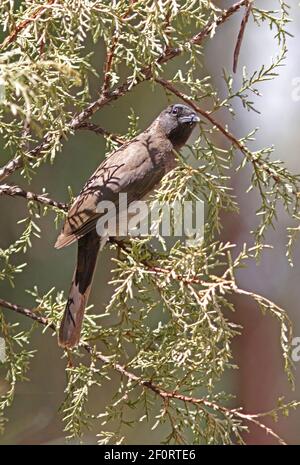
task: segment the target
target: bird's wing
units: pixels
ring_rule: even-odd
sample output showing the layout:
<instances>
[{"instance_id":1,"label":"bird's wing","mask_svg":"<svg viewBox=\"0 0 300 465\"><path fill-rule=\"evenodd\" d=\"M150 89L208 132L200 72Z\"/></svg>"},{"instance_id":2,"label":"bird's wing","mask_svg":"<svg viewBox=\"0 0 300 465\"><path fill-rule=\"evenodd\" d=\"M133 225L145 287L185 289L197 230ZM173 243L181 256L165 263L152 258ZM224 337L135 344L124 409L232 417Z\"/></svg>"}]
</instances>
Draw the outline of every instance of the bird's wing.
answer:
<instances>
[{"instance_id":1,"label":"bird's wing","mask_svg":"<svg viewBox=\"0 0 300 465\"><path fill-rule=\"evenodd\" d=\"M157 186L164 175L166 169L164 161L164 153L171 148L163 141L159 144L153 144L148 136L135 139L115 152L102 163L88 181L74 202L70 209L61 233L58 238L55 247L60 248L70 244L94 229L101 214L97 212L97 207L100 201L112 201L118 210L119 203L119 193L127 193L127 203L141 199L149 193Z\"/></svg>"}]
</instances>

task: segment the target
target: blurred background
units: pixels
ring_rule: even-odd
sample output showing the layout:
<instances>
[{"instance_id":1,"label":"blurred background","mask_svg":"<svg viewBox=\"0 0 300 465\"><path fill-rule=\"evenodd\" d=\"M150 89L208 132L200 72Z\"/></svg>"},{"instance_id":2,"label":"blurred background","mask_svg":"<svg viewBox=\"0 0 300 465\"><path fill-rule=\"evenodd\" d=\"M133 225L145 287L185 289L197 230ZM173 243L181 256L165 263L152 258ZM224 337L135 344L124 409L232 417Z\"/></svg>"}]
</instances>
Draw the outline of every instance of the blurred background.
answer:
<instances>
[{"instance_id":1,"label":"blurred background","mask_svg":"<svg viewBox=\"0 0 300 465\"><path fill-rule=\"evenodd\" d=\"M224 382L224 391L236 393L236 404L243 406L246 412L254 413L272 409L280 396L286 396L286 400L300 399L300 362L296 363L296 390L292 393L284 374L279 341L279 326L274 319L261 314L256 305L244 298L235 298L237 311L231 318L244 327L243 334L235 339L234 351L239 370L230 373ZM261 128L252 149L275 144L274 158L283 160L291 172L300 172L300 135L299 126L300 104L295 87L300 82L300 9L297 1L293 1L291 7L292 22L288 30L295 36L288 41L289 54L285 66L281 68L279 78L260 86L262 97L255 102L261 114L247 113L237 101L235 120L223 120L238 137L257 127ZM62 355L50 333L43 335L38 328L32 338L32 348L37 350L29 372L30 381L19 384L14 404L7 412L9 420L4 434L0 438L0 444L64 444L61 416L58 410L63 399L66 380ZM266 252L258 265L253 264L238 275L241 288L261 293L286 309L293 322L295 336L300 336L299 286L300 278L300 249L298 241L294 250L294 268L290 267L285 256L287 217L279 213L277 230L268 232L267 242L273 245L275 249ZM25 306L32 306L32 299L23 291L37 284L41 295L54 286L60 289L68 290L75 260L75 246L57 251L53 246L58 232L55 228L52 214L40 222L43 232L42 239L35 239L25 259L30 265L16 278L14 290L6 283L1 283L0 297ZM102 137L79 130L64 146L63 152L58 155L53 166L42 166L29 189L39 193L45 186L50 197L62 201L68 201L66 186L70 185L74 193L78 192L85 181L103 158L105 145ZM94 121L113 132L121 133L127 130L129 109L131 106L140 118L139 126L143 130L168 103L161 88L142 84L127 95L97 114ZM237 14L217 30L215 37L206 43L203 75L211 74L220 93L224 93L224 84L221 79L222 68L232 71L232 57L242 15ZM258 205L256 195L245 194L249 179L247 171L232 174L232 186L240 200L241 210L240 215L224 215L222 239L239 244L251 240L249 232L256 223L255 212ZM241 74L242 66L246 64L249 74L263 63L269 64L277 51L276 41L267 27L258 28L250 17L242 46L237 75ZM0 247L5 248L18 237L21 227L15 223L27 215L24 199L1 196ZM95 310L101 313L109 300L111 289L107 284L110 278L110 250L104 250L99 261L90 302L95 304ZM289 443L300 444L300 409L273 425L274 429ZM128 429L127 437L130 444L158 443L161 439L159 430L150 433L147 424L141 423L137 429ZM90 399L90 410L102 412L114 389L108 382L99 394ZM268 444L274 441L262 431L251 427L251 432L244 436L248 444ZM100 73L102 68L103 50L99 48L94 56L94 65ZM11 321L20 321L21 327L29 327L27 319L11 314ZM96 442L92 431L83 438L86 443ZM232 1L215 1L216 6L229 7ZM15 174L9 181L24 184ZM267 0L268 8L277 1ZM266 0L256 1L263 8ZM174 68L185 60L178 59ZM100 86L95 80L95 90Z\"/></svg>"}]
</instances>

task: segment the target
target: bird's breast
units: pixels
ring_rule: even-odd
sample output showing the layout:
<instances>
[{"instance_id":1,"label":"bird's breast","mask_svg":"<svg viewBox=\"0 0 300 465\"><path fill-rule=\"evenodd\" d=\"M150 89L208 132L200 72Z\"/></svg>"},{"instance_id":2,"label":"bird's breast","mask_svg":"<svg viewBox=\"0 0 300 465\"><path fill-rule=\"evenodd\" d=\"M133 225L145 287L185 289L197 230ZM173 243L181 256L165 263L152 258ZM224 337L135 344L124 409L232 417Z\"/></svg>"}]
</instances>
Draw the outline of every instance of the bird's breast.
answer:
<instances>
[{"instance_id":1,"label":"bird's breast","mask_svg":"<svg viewBox=\"0 0 300 465\"><path fill-rule=\"evenodd\" d=\"M178 164L177 158L173 150L167 153L164 161L165 173L166 174L170 171L174 169Z\"/></svg>"}]
</instances>

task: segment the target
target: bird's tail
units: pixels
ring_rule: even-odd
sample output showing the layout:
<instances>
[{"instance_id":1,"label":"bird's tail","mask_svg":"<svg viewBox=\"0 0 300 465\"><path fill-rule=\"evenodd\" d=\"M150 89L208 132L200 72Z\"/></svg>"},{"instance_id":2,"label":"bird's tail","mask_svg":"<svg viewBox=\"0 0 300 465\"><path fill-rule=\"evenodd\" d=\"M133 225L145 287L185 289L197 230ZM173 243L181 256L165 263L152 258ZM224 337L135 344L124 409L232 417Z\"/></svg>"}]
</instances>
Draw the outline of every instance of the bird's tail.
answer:
<instances>
[{"instance_id":1,"label":"bird's tail","mask_svg":"<svg viewBox=\"0 0 300 465\"><path fill-rule=\"evenodd\" d=\"M83 318L85 309L89 296L98 253L100 245L100 239L95 230L93 230L78 240L78 248L77 263L72 282L67 303L61 323L59 334L59 346L67 348L71 348L79 343Z\"/></svg>"}]
</instances>

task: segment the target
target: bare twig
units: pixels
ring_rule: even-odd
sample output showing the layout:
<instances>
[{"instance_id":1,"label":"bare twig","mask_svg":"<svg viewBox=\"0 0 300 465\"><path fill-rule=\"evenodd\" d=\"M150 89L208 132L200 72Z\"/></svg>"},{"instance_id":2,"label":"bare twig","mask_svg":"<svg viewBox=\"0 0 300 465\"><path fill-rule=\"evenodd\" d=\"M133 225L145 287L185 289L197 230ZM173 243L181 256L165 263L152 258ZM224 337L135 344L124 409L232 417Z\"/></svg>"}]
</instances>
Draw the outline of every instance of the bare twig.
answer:
<instances>
[{"instance_id":1,"label":"bare twig","mask_svg":"<svg viewBox=\"0 0 300 465\"><path fill-rule=\"evenodd\" d=\"M158 396L164 401L169 400L177 400L187 404L191 404L200 407L205 407L221 413L226 417L229 418L235 417L245 421L256 425L275 438L281 444L286 444L273 430L262 423L259 418L265 417L270 414L270 412L255 414L250 414L242 412L241 409L231 409L220 405L207 399L190 396L174 391L167 391L151 381L144 380L130 371L124 366L118 363L112 363L110 357L106 356L99 352L95 352L94 347L83 341L81 341L80 346L93 357L99 360L103 363L110 366L119 373L142 387L150 390ZM56 332L56 328L55 324L46 318L39 315L34 311L1 299L0 300L0 307L7 308L25 316L41 324L42 325L50 328Z\"/></svg>"},{"instance_id":2,"label":"bare twig","mask_svg":"<svg viewBox=\"0 0 300 465\"><path fill-rule=\"evenodd\" d=\"M241 23L239 32L236 45L234 52L233 67L233 72L236 73L241 46L246 26L248 21L252 6L252 0L248 0L248 1L245 5L246 9Z\"/></svg>"},{"instance_id":3,"label":"bare twig","mask_svg":"<svg viewBox=\"0 0 300 465\"><path fill-rule=\"evenodd\" d=\"M67 204L55 201L46 196L48 194L37 194L27 191L16 185L12 185L2 184L0 187L0 195L3 194L14 197L15 196L23 197L29 201L37 202L48 206L52 206L64 211L68 211L68 206Z\"/></svg>"}]
</instances>

